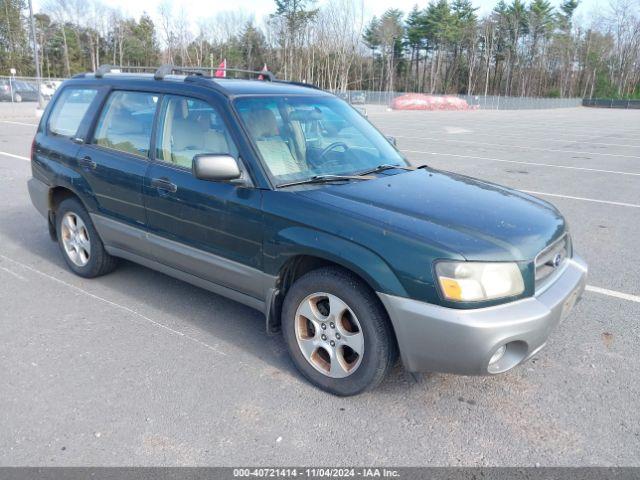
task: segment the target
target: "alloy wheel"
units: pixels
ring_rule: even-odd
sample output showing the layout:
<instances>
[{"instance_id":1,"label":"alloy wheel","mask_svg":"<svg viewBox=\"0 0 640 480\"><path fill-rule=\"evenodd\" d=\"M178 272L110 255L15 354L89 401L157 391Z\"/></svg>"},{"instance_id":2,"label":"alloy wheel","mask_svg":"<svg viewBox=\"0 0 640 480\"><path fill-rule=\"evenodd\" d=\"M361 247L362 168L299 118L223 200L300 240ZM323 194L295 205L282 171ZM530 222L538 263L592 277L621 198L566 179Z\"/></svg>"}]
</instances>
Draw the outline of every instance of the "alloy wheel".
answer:
<instances>
[{"instance_id":1,"label":"alloy wheel","mask_svg":"<svg viewBox=\"0 0 640 480\"><path fill-rule=\"evenodd\" d=\"M91 246L88 231L84 222L78 215L72 212L67 212L64 216L61 223L61 236L64 249L67 256L74 264L80 267L84 267L89 262L91 251Z\"/></svg>"},{"instance_id":2,"label":"alloy wheel","mask_svg":"<svg viewBox=\"0 0 640 480\"><path fill-rule=\"evenodd\" d=\"M318 371L331 378L344 378L355 372L360 365L364 354L364 336L359 322L355 314L345 302L333 294L318 292L307 296L298 306L295 319L295 333L298 346L305 359Z\"/></svg>"}]
</instances>

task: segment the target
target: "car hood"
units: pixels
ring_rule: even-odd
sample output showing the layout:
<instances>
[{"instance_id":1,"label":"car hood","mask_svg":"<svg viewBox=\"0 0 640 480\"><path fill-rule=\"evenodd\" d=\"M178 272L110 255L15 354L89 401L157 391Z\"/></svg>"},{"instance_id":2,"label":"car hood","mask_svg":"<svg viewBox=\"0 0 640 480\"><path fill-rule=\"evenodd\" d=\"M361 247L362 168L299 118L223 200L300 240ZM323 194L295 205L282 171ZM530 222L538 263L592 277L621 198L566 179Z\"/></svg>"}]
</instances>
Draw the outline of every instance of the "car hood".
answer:
<instances>
[{"instance_id":1,"label":"car hood","mask_svg":"<svg viewBox=\"0 0 640 480\"><path fill-rule=\"evenodd\" d=\"M382 234L388 230L401 234L413 236L442 250L458 254L469 260L531 260L545 247L563 234L566 228L564 218L551 204L518 191L461 175L429 169L419 169L414 171L395 174L385 174L371 180L338 185L324 185L319 188L301 190L297 192L315 202L321 202L358 219L378 223Z\"/></svg>"}]
</instances>

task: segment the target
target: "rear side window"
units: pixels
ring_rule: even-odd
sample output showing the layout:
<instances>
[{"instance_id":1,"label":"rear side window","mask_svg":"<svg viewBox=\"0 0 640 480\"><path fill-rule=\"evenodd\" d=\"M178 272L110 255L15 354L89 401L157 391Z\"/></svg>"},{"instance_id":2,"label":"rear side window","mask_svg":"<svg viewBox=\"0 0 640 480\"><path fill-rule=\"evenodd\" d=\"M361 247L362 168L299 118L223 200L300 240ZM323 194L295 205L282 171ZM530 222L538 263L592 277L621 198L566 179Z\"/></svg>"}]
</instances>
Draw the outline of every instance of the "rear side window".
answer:
<instances>
[{"instance_id":1,"label":"rear side window","mask_svg":"<svg viewBox=\"0 0 640 480\"><path fill-rule=\"evenodd\" d=\"M147 157L149 153L153 122L159 95L145 92L136 92L116 91L110 95L103 109L95 132L94 143L104 147L143 157Z\"/></svg>"},{"instance_id":2,"label":"rear side window","mask_svg":"<svg viewBox=\"0 0 640 480\"><path fill-rule=\"evenodd\" d=\"M49 131L57 135L72 137L76 135L81 122L98 91L94 89L65 88L56 102L49 119L48 127Z\"/></svg>"}]
</instances>

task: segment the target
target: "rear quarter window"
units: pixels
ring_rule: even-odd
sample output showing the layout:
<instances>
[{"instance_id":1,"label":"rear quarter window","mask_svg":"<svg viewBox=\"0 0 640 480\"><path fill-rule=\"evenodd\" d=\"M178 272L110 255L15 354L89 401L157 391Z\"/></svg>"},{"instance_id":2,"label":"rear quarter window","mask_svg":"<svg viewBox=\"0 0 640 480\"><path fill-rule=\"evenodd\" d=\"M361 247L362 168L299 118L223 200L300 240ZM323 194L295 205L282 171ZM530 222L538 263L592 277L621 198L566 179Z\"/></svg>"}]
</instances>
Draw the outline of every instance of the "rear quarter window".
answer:
<instances>
[{"instance_id":1,"label":"rear quarter window","mask_svg":"<svg viewBox=\"0 0 640 480\"><path fill-rule=\"evenodd\" d=\"M79 127L89 107L97 94L97 90L93 89L65 88L56 102L49 118L48 125L48 130L57 135L68 137L72 137L76 135Z\"/></svg>"}]
</instances>

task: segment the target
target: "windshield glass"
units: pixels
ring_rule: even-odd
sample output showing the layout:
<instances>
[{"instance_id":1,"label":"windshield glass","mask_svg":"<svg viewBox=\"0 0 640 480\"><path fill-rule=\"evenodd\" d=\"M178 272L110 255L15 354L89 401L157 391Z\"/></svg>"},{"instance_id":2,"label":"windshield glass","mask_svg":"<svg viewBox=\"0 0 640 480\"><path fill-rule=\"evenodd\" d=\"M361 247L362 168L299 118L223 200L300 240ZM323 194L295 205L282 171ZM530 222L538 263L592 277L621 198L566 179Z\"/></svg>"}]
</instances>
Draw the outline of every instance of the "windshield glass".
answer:
<instances>
[{"instance_id":1,"label":"windshield glass","mask_svg":"<svg viewBox=\"0 0 640 480\"><path fill-rule=\"evenodd\" d=\"M405 166L406 162L395 148L365 119L345 102L333 97L245 97L236 100L235 105L265 165L276 184L306 179L319 175L343 175L356 174L383 164Z\"/></svg>"}]
</instances>

